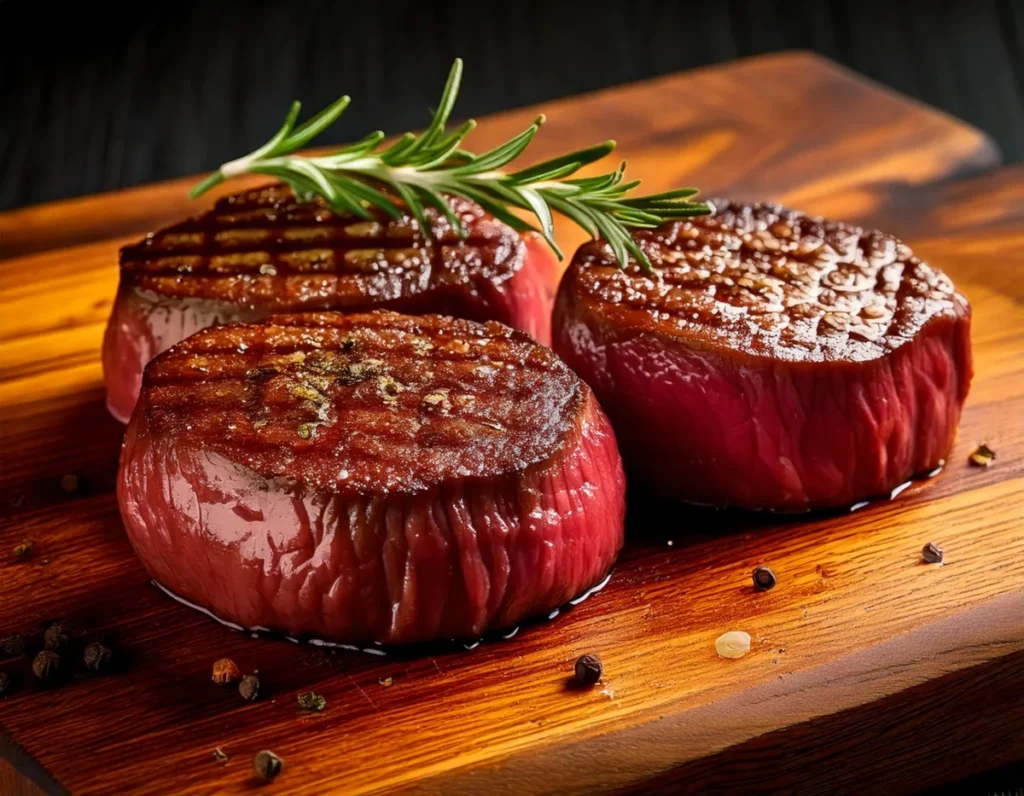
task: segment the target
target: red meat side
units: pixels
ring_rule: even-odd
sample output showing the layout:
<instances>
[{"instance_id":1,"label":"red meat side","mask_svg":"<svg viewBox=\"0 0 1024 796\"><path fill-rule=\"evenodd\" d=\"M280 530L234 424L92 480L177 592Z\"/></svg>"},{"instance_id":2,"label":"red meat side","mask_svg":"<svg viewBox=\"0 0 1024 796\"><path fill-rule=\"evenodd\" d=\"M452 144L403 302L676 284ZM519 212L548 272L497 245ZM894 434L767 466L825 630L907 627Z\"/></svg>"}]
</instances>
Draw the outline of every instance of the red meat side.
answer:
<instances>
[{"instance_id":1,"label":"red meat side","mask_svg":"<svg viewBox=\"0 0 1024 796\"><path fill-rule=\"evenodd\" d=\"M127 429L118 482L119 503L130 540L152 577L172 591L232 622L337 641L400 644L446 638L470 638L549 612L601 580L613 564L623 540L624 479L614 434L591 392L548 351L501 327L379 313L367 317L330 315L205 331L152 362L139 404ZM406 345L413 332L437 347L421 357ZM308 418L320 424L308 440L295 435L294 427ZM379 388L393 378L402 388L381 404ZM312 356L332 352L331 364L310 373ZM310 409L310 384L328 401ZM311 355L304 366L291 364L303 350ZM262 401L258 408L249 401L257 388Z\"/></svg>"},{"instance_id":2,"label":"red meat side","mask_svg":"<svg viewBox=\"0 0 1024 796\"><path fill-rule=\"evenodd\" d=\"M880 495L939 464L951 448L972 375L969 306L941 273L923 264L893 238L766 205L738 206L719 201L717 217L673 224L642 239L664 280L656 284L634 267L618 273L597 247L584 247L565 276L555 305L555 349L593 389L613 422L628 470L669 496L701 504L787 511L837 506ZM834 299L841 300L835 317L825 318Z\"/></svg>"},{"instance_id":3,"label":"red meat side","mask_svg":"<svg viewBox=\"0 0 1024 796\"><path fill-rule=\"evenodd\" d=\"M366 222L336 214L317 203L297 204L286 189L275 186L226 198L205 215L174 225L122 250L120 283L104 338L103 357L108 409L124 423L134 407L147 361L197 330L216 324L257 320L276 312L386 308L415 314L438 313L480 321L496 320L528 333L544 344L550 343L550 309L559 274L555 257L535 234L520 235L467 201L452 200L469 234L462 240L444 217L430 209L432 240L426 243L411 217Z\"/></svg>"}]
</instances>

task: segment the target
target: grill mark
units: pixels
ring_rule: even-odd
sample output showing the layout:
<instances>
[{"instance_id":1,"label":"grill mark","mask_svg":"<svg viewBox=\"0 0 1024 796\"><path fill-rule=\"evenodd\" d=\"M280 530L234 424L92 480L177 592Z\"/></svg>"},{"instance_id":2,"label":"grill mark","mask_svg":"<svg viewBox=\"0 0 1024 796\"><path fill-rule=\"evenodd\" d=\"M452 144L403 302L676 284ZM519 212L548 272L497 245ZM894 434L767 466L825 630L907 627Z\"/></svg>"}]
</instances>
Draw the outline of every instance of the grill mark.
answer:
<instances>
[{"instance_id":1,"label":"grill mark","mask_svg":"<svg viewBox=\"0 0 1024 796\"><path fill-rule=\"evenodd\" d=\"M769 204L740 205L712 200L720 210L716 216L673 222L655 230L640 230L636 235L659 272L662 284L649 284L651 279L632 261L623 272L611 260L606 247L590 244L580 249L571 267L574 292L597 311L609 313L611 323L624 322L700 340L786 358L868 359L886 354L937 317L959 315L962 302L941 272L920 262L906 245L890 235L838 222L827 221ZM889 287L881 275L889 268L899 268L899 276Z\"/></svg>"},{"instance_id":2,"label":"grill mark","mask_svg":"<svg viewBox=\"0 0 1024 796\"><path fill-rule=\"evenodd\" d=\"M441 268L435 260L445 248L463 247L469 249L483 249L501 242L501 238L471 235L465 239L458 238L435 240L428 243L419 238L412 240L377 238L353 238L340 241L329 239L297 240L272 239L260 242L260 246L246 245L241 242L236 246L217 241L207 236L202 242L194 244L170 244L163 246L141 244L123 248L121 255L123 266L157 263L161 260L177 257L199 257L203 258L194 268L208 268L211 257L224 256L267 255L267 262L286 268L291 266L279 260L278 255L317 251L332 252L336 262L344 262L344 255L353 252L399 252L408 251L423 252L436 267ZM145 270L146 274L159 274L158 270ZM180 272L168 266L172 273ZM131 268L133 272L142 270Z\"/></svg>"},{"instance_id":3,"label":"grill mark","mask_svg":"<svg viewBox=\"0 0 1024 796\"><path fill-rule=\"evenodd\" d=\"M410 214L397 221L377 212L373 222L333 212L322 202L298 204L285 186L275 185L220 200L212 211L167 228L121 251L122 285L139 287L170 299L207 298L271 311L312 306L327 308L385 306L392 301L408 301L449 287L449 283L462 287L475 283L500 283L513 276L523 264L520 236L472 203L453 196L449 198L468 231L467 239L460 238L444 215L428 208L432 231L428 242Z\"/></svg>"},{"instance_id":4,"label":"grill mark","mask_svg":"<svg viewBox=\"0 0 1024 796\"><path fill-rule=\"evenodd\" d=\"M494 432L495 440L523 430L504 427L503 414L559 383L570 386L575 377L566 382L567 369L550 354L518 334L496 324L482 325L431 316L412 318L385 312L353 317L329 313L313 316L279 316L257 325L234 324L206 330L160 356L148 370L144 389L150 421L158 427L170 427L189 416L197 434L213 437L226 435L230 422L240 427L229 434L233 444L248 447L283 446L300 456L310 443L297 435L300 424L313 423L315 440L330 447L344 435L366 430L369 442L350 438L345 451L350 465L380 456L382 444L388 446L387 456L412 454L417 450L465 450L471 438ZM338 374L315 374L317 394L326 398L327 415L320 415L318 402L296 396L289 383L301 386L310 378L308 358L322 352L341 354L339 365L374 359L382 360L380 369L354 385L338 380ZM571 413L570 405L580 402L579 387L570 387L545 410L557 420ZM406 387L388 404L378 390L377 377L392 376ZM447 404L443 412L424 403L424 397L439 390L445 392ZM464 355L444 351L444 346L463 340L470 346ZM413 347L412 340L426 337L435 347L423 352ZM342 349L341 340L354 339L353 355ZM288 359L298 352L307 354L305 363ZM267 433L261 432L258 423L268 417ZM478 374L481 367L495 368L491 375ZM245 353L237 351L240 341L249 345ZM313 334L322 347L310 344ZM264 369L255 379L247 374Z\"/></svg>"},{"instance_id":5,"label":"grill mark","mask_svg":"<svg viewBox=\"0 0 1024 796\"><path fill-rule=\"evenodd\" d=\"M366 359L379 359L385 355L388 368L392 370L424 362L440 366L470 363L475 367L492 366L500 369L512 364L528 372L535 370L540 373L546 370L537 362L523 360L523 346L512 344L496 347L473 345L465 355L443 350L445 343L435 344L435 348L420 353L412 344L401 351L389 346L367 345L367 341L359 341L350 353L339 348L310 348L298 342L288 345L268 348L260 360L254 360L248 351L240 353L236 346L226 346L185 353L176 352L163 360L165 368L176 366L183 370L200 373L199 366L192 364L201 359L210 363L202 366L212 370L219 363L229 366L235 363L259 362L270 356L285 358L298 353L319 352L347 355L350 359L338 365L356 363ZM313 374L319 374L319 370L310 365ZM249 364L244 367L248 370L257 365Z\"/></svg>"}]
</instances>

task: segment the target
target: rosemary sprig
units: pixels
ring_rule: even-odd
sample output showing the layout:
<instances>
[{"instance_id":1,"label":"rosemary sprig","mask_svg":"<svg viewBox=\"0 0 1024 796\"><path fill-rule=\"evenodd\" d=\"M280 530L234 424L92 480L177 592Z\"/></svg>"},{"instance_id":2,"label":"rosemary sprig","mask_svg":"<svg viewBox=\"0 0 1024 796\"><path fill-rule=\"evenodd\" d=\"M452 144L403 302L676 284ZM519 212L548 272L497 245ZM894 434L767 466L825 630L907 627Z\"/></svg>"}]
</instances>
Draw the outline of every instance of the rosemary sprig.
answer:
<instances>
[{"instance_id":1,"label":"rosemary sprig","mask_svg":"<svg viewBox=\"0 0 1024 796\"><path fill-rule=\"evenodd\" d=\"M616 144L610 140L509 173L503 170L527 148L545 120L542 116L520 134L489 151L476 155L462 148L463 141L477 123L471 119L448 133L446 127L455 103L462 74L462 59L455 59L438 106L428 127L420 134L407 133L382 149L384 133L378 130L330 155L317 157L293 154L339 118L351 100L345 95L297 128L300 103L294 101L282 127L268 142L244 157L226 163L191 191L193 199L224 180L247 173L268 174L288 184L298 198L322 197L338 212L348 212L370 221L374 207L395 218L402 217L401 203L413 215L424 235L431 234L424 207L431 206L443 213L463 237L464 226L445 198L445 194L467 198L519 231L538 231L561 259L562 255L554 239L552 211L563 214L596 239L604 239L623 268L630 254L649 272L652 265L629 232L630 228L655 228L667 220L710 213L710 207L693 199L698 189L685 188L644 196L627 196L641 181L625 181L625 161L613 172L592 177L572 178L579 169L608 155ZM535 216L538 227L511 211L515 207Z\"/></svg>"}]
</instances>

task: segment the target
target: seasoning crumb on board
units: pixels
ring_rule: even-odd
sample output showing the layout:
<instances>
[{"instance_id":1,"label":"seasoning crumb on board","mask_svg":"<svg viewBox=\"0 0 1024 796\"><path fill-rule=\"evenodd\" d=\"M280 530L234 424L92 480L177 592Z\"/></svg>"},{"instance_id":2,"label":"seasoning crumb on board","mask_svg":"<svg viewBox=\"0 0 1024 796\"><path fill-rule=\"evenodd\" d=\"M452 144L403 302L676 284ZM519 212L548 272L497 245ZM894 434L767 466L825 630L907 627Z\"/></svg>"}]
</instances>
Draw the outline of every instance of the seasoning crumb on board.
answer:
<instances>
[{"instance_id":1,"label":"seasoning crumb on board","mask_svg":"<svg viewBox=\"0 0 1024 796\"><path fill-rule=\"evenodd\" d=\"M312 712L322 712L326 706L326 701L323 696L315 692L311 691L307 692L298 693L297 700L298 707L302 710Z\"/></svg>"},{"instance_id":2,"label":"seasoning crumb on board","mask_svg":"<svg viewBox=\"0 0 1024 796\"><path fill-rule=\"evenodd\" d=\"M260 680L254 675L246 675L240 679L239 692L243 699L250 702L258 700L260 687Z\"/></svg>"},{"instance_id":3,"label":"seasoning crumb on board","mask_svg":"<svg viewBox=\"0 0 1024 796\"><path fill-rule=\"evenodd\" d=\"M388 676L384 677L378 677L378 683L383 687L390 687L393 685L394 681L392 676Z\"/></svg>"},{"instance_id":4,"label":"seasoning crumb on board","mask_svg":"<svg viewBox=\"0 0 1024 796\"><path fill-rule=\"evenodd\" d=\"M943 548L933 542L929 542L922 548L922 558L925 563L930 564L938 564L943 562L944 556Z\"/></svg>"},{"instance_id":5,"label":"seasoning crumb on board","mask_svg":"<svg viewBox=\"0 0 1024 796\"><path fill-rule=\"evenodd\" d=\"M993 464L996 457L995 452L989 447L987 443L981 443L969 456L969 460L972 465L980 467L988 467Z\"/></svg>"},{"instance_id":6,"label":"seasoning crumb on board","mask_svg":"<svg viewBox=\"0 0 1024 796\"><path fill-rule=\"evenodd\" d=\"M241 677L241 672L237 665L231 660L226 658L221 658L214 662L212 669L212 681L220 685L233 683L238 681Z\"/></svg>"},{"instance_id":7,"label":"seasoning crumb on board","mask_svg":"<svg viewBox=\"0 0 1024 796\"><path fill-rule=\"evenodd\" d=\"M67 474L62 477L60 484L63 491L70 494L77 492L79 487L79 477L75 474Z\"/></svg>"},{"instance_id":8,"label":"seasoning crumb on board","mask_svg":"<svg viewBox=\"0 0 1024 796\"><path fill-rule=\"evenodd\" d=\"M31 540L25 540L13 548L13 553L15 557L24 559L30 555L34 547L34 542Z\"/></svg>"},{"instance_id":9,"label":"seasoning crumb on board","mask_svg":"<svg viewBox=\"0 0 1024 796\"><path fill-rule=\"evenodd\" d=\"M221 764L225 764L229 761L229 757L219 746L213 750L212 755L213 759L217 762Z\"/></svg>"},{"instance_id":10,"label":"seasoning crumb on board","mask_svg":"<svg viewBox=\"0 0 1024 796\"><path fill-rule=\"evenodd\" d=\"M266 781L270 781L277 777L281 771L283 766L283 760L270 750L263 750L256 755L253 763L255 771L260 777Z\"/></svg>"},{"instance_id":11,"label":"seasoning crumb on board","mask_svg":"<svg viewBox=\"0 0 1024 796\"><path fill-rule=\"evenodd\" d=\"M749 653L751 644L751 638L749 634L743 631L730 631L719 636L715 643L716 652L720 657L732 659L737 659L742 657Z\"/></svg>"}]
</instances>

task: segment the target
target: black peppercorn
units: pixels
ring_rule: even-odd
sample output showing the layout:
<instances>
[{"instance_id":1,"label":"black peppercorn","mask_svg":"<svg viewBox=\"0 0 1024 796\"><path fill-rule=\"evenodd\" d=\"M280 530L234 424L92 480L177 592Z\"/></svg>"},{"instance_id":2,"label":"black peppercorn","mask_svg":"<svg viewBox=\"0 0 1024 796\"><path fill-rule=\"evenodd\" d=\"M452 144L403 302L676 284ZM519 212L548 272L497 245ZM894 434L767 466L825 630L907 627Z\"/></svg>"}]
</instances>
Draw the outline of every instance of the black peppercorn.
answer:
<instances>
[{"instance_id":1,"label":"black peppercorn","mask_svg":"<svg viewBox=\"0 0 1024 796\"><path fill-rule=\"evenodd\" d=\"M60 670L61 662L59 655L55 652L47 649L39 652L33 660L32 669L35 676L42 681L48 681L54 679Z\"/></svg>"},{"instance_id":2,"label":"black peppercorn","mask_svg":"<svg viewBox=\"0 0 1024 796\"><path fill-rule=\"evenodd\" d=\"M3 652L9 656L19 656L23 654L25 647L25 642L23 637L17 633L13 633L3 639Z\"/></svg>"},{"instance_id":3,"label":"black peppercorn","mask_svg":"<svg viewBox=\"0 0 1024 796\"><path fill-rule=\"evenodd\" d=\"M940 563L943 561L944 553L943 549L933 542L929 542L922 550L922 556L925 563L932 564Z\"/></svg>"},{"instance_id":4,"label":"black peppercorn","mask_svg":"<svg viewBox=\"0 0 1024 796\"><path fill-rule=\"evenodd\" d=\"M70 631L67 625L60 622L56 622L47 629L44 635L44 647L48 650L59 651L66 647L71 641Z\"/></svg>"},{"instance_id":5,"label":"black peppercorn","mask_svg":"<svg viewBox=\"0 0 1024 796\"><path fill-rule=\"evenodd\" d=\"M96 672L101 672L108 669L113 656L112 650L107 646L100 642L93 642L86 646L84 653L84 663L87 668Z\"/></svg>"},{"instance_id":6,"label":"black peppercorn","mask_svg":"<svg viewBox=\"0 0 1024 796\"><path fill-rule=\"evenodd\" d=\"M267 781L273 780L280 772L283 766L283 761L275 754L268 750L263 750L256 755L254 759L254 768L257 774L263 779Z\"/></svg>"},{"instance_id":7,"label":"black peppercorn","mask_svg":"<svg viewBox=\"0 0 1024 796\"><path fill-rule=\"evenodd\" d=\"M760 591L766 591L772 589L776 584L776 578L772 570L764 566L759 566L752 572L752 577L755 588Z\"/></svg>"},{"instance_id":8,"label":"black peppercorn","mask_svg":"<svg viewBox=\"0 0 1024 796\"><path fill-rule=\"evenodd\" d=\"M259 697L260 681L255 675L245 675L241 680L239 687L239 692L243 699L250 701L254 701Z\"/></svg>"},{"instance_id":9,"label":"black peppercorn","mask_svg":"<svg viewBox=\"0 0 1024 796\"><path fill-rule=\"evenodd\" d=\"M5 672L0 672L0 697L4 696L10 689L11 682L9 675Z\"/></svg>"},{"instance_id":10,"label":"black peppercorn","mask_svg":"<svg viewBox=\"0 0 1024 796\"><path fill-rule=\"evenodd\" d=\"M575 679L577 683L586 686L591 686L595 684L600 680L603 670L602 664L598 656L594 654L586 654L577 659L574 669Z\"/></svg>"}]
</instances>

